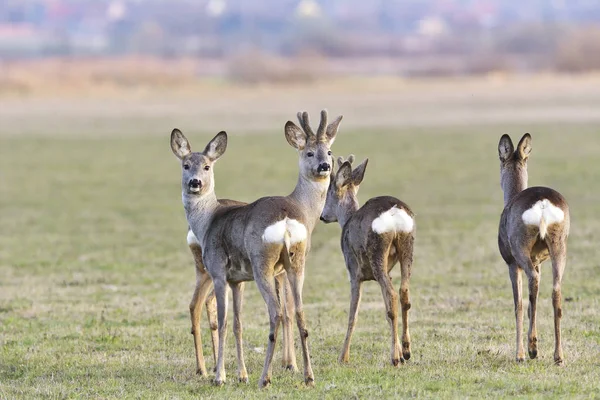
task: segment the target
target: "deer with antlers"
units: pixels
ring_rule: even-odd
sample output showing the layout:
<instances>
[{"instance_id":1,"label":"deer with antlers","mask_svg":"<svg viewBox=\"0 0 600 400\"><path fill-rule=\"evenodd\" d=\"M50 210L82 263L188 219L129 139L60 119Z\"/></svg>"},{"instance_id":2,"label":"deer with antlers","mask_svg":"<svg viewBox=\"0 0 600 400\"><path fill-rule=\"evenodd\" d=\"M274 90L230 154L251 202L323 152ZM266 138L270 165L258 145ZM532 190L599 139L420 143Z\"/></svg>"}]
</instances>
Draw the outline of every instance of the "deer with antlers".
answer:
<instances>
[{"instance_id":1,"label":"deer with antlers","mask_svg":"<svg viewBox=\"0 0 600 400\"><path fill-rule=\"evenodd\" d=\"M498 147L501 170L501 184L504 194L504 208L500 220L498 237L499 249L502 257L508 266L513 292L516 322L516 361L521 362L525 360L522 335L523 327L522 285L521 271L525 272L529 285L529 315L528 352L531 359L537 358L537 330L536 323L538 294L540 278L540 264L549 258L552 262L553 283L552 300L554 311L555 345L554 360L557 365L563 364L560 323L562 312L561 282L566 263L567 249L567 242L570 226L569 207L564 197L555 190L545 187L535 187L527 188L528 180L527 164L531 150L531 137L528 133L523 136L515 149L511 139L508 135L502 135Z\"/></svg>"},{"instance_id":2,"label":"deer with antlers","mask_svg":"<svg viewBox=\"0 0 600 400\"><path fill-rule=\"evenodd\" d=\"M386 196L372 198L359 208L357 194L365 173L368 158L353 170L351 165L355 157L351 155L345 162L342 157L338 157L338 169L331 180L321 218L325 223L338 222L342 228L341 245L351 286L351 298L347 334L339 361L344 363L349 361L349 351L351 338L355 327L361 295L362 283L366 281L375 280L379 283L383 295L387 317L391 330L391 363L395 366L411 357L408 315L411 306L409 295L409 286L413 257L413 247L416 227L413 213L407 205L394 197ZM392 284L390 273L396 262L400 263L401 275L400 300L402 312L402 351L398 338L398 297Z\"/></svg>"},{"instance_id":3,"label":"deer with antlers","mask_svg":"<svg viewBox=\"0 0 600 400\"><path fill-rule=\"evenodd\" d=\"M320 124L316 134L312 130L307 112L299 114L300 128L290 121L285 124L285 135L288 143L299 151L299 175L296 187L290 195L283 197L266 197L244 206L220 207L214 192L214 176L211 166L224 153L228 136L223 132L210 142L202 153L192 153L187 140L180 131L173 131L171 143L174 153L182 160L182 198L188 222L203 251L202 260L213 282L217 306L218 330L219 342L215 383L219 385L225 383L224 348L227 329L227 285L232 288L234 305L234 330L238 352L238 373L245 370L241 349L241 296L240 283L254 279L268 307L270 322L270 331L264 367L259 382L260 387L268 386L271 378L271 366L279 325L283 317L281 302L277 293L276 278L281 270L285 270L295 308L295 313L303 354L305 383L311 385L315 382L311 365L308 344L308 334L304 314L302 297L305 257L310 248L311 234L323 208L331 171L331 146L337 133L341 117L327 125L327 111L322 111Z\"/></svg>"}]
</instances>

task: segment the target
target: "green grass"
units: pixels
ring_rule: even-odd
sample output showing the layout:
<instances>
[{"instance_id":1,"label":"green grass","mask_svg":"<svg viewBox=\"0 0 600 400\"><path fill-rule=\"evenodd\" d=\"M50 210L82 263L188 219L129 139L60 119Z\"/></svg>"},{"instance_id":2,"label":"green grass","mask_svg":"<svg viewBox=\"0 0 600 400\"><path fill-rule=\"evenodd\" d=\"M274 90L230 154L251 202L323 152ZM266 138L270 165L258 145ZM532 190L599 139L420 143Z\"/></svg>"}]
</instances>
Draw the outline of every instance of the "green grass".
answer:
<instances>
[{"instance_id":1,"label":"green grass","mask_svg":"<svg viewBox=\"0 0 600 400\"><path fill-rule=\"evenodd\" d=\"M229 381L222 389L211 386L210 379L196 376L188 307L195 280L192 260L185 243L186 223L180 199L180 169L168 146L168 135L109 137L0 136L0 398L276 398L515 397L532 398L597 397L600 378L600 267L598 261L600 139L597 125L555 125L403 129L391 131L341 131L333 148L336 155L355 153L358 159L371 158L359 196L361 202L375 195L391 194L407 202L416 213L418 230L411 288L413 306L410 316L413 358L398 369L388 365L389 333L378 284L364 284L364 294L348 367L336 362L346 330L350 290L339 244L340 226L318 224L307 264L305 300L316 388L304 388L302 373L292 374L280 368L280 344L274 360L273 385L263 393L256 388L269 332L266 308L253 282L247 284L244 312L245 349L250 385L237 384L233 333L228 334L226 367ZM572 222L568 262L563 285L564 307L563 332L566 367L554 367L550 264L543 265L539 307L539 359L517 365L514 361L514 314L508 273L496 246L497 224L502 207L497 150L498 137L508 131L516 141L525 130L533 134L533 152L530 162L530 185L552 185L570 201ZM216 167L217 195L249 201L265 195L289 193L295 182L298 162L279 130L258 135L231 134L228 151ZM188 133L194 149L201 149L213 135ZM210 339L203 319L204 354L210 355ZM397 287L399 271L392 272Z\"/></svg>"}]
</instances>

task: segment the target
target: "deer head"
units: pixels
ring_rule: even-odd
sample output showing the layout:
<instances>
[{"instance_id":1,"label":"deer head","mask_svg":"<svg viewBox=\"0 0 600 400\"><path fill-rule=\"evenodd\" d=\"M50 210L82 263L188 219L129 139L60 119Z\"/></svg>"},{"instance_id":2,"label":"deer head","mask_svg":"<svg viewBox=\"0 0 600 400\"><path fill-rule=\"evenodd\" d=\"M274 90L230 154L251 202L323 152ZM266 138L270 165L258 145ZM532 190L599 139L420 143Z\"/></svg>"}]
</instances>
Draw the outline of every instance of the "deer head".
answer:
<instances>
[{"instance_id":1,"label":"deer head","mask_svg":"<svg viewBox=\"0 0 600 400\"><path fill-rule=\"evenodd\" d=\"M358 202L357 195L360 184L364 177L368 160L367 158L353 170L351 165L354 160L354 156L350 155L346 161L342 157L338 157L338 170L331 179L326 198L325 206L321 215L321 220L327 223L338 221L341 215L345 215L358 209Z\"/></svg>"},{"instance_id":2,"label":"deer head","mask_svg":"<svg viewBox=\"0 0 600 400\"><path fill-rule=\"evenodd\" d=\"M194 196L200 198L210 193L214 193L214 175L212 166L225 152L227 145L227 134L223 131L220 132L210 141L202 152L192 152L191 147L187 139L179 129L174 129L171 134L171 147L174 154L181 160L182 172L182 190L183 196Z\"/></svg>"},{"instance_id":3,"label":"deer head","mask_svg":"<svg viewBox=\"0 0 600 400\"><path fill-rule=\"evenodd\" d=\"M298 118L302 129L289 120L285 126L285 135L288 142L291 146L298 150L299 154L299 163L300 175L311 181L322 181L326 179L330 176L332 168L332 154L330 148L335 139L342 116L340 116L334 121L327 126L327 110L321 111L321 119L316 135L310 125L309 117L307 112L298 113Z\"/></svg>"},{"instance_id":4,"label":"deer head","mask_svg":"<svg viewBox=\"0 0 600 400\"><path fill-rule=\"evenodd\" d=\"M501 186L503 190L505 205L515 195L527 188L528 181L527 162L532 149L531 144L531 135L527 132L521 139L516 149L514 147L511 138L505 134L501 137L498 147L501 171Z\"/></svg>"}]
</instances>

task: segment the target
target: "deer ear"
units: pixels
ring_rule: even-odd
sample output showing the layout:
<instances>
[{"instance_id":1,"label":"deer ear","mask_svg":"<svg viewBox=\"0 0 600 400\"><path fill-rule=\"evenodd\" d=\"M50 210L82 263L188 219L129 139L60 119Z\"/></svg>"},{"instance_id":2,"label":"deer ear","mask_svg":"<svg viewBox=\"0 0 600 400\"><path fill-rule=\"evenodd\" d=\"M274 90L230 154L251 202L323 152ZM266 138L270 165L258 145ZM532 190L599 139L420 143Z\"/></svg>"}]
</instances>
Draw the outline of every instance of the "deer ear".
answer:
<instances>
[{"instance_id":1,"label":"deer ear","mask_svg":"<svg viewBox=\"0 0 600 400\"><path fill-rule=\"evenodd\" d=\"M191 153L191 147L187 139L179 129L173 129L170 140L171 148L174 154L180 159L182 159Z\"/></svg>"},{"instance_id":2,"label":"deer ear","mask_svg":"<svg viewBox=\"0 0 600 400\"><path fill-rule=\"evenodd\" d=\"M333 143L335 139L340 124L343 117L344 116L340 115L331 123L327 126L325 134L327 138L330 147Z\"/></svg>"},{"instance_id":3,"label":"deer ear","mask_svg":"<svg viewBox=\"0 0 600 400\"><path fill-rule=\"evenodd\" d=\"M357 166L352 172L352 180L353 184L358 186L363 181L366 168L368 163L368 159L365 159L362 163Z\"/></svg>"},{"instance_id":4,"label":"deer ear","mask_svg":"<svg viewBox=\"0 0 600 400\"><path fill-rule=\"evenodd\" d=\"M213 162L219 159L224 153L226 151L228 139L227 135L225 131L221 131L208 143L203 152L204 155L209 158L209 160Z\"/></svg>"},{"instance_id":5,"label":"deer ear","mask_svg":"<svg viewBox=\"0 0 600 400\"><path fill-rule=\"evenodd\" d=\"M285 125L285 136L287 140L290 145L298 150L303 150L306 145L307 136L306 136L305 132L292 122L292 121L288 121Z\"/></svg>"},{"instance_id":6,"label":"deer ear","mask_svg":"<svg viewBox=\"0 0 600 400\"><path fill-rule=\"evenodd\" d=\"M501 161L505 161L509 159L513 156L514 150L514 146L510 137L506 134L505 134L501 137L498 148L499 156L499 157Z\"/></svg>"},{"instance_id":7,"label":"deer ear","mask_svg":"<svg viewBox=\"0 0 600 400\"><path fill-rule=\"evenodd\" d=\"M352 171L351 164L346 161L344 162L343 162L338 171L336 175L336 185L338 189L351 182L352 180Z\"/></svg>"},{"instance_id":8,"label":"deer ear","mask_svg":"<svg viewBox=\"0 0 600 400\"><path fill-rule=\"evenodd\" d=\"M531 142L532 139L530 134L526 133L521 139L517 147L519 155L522 160L527 160L530 154L532 149Z\"/></svg>"}]
</instances>

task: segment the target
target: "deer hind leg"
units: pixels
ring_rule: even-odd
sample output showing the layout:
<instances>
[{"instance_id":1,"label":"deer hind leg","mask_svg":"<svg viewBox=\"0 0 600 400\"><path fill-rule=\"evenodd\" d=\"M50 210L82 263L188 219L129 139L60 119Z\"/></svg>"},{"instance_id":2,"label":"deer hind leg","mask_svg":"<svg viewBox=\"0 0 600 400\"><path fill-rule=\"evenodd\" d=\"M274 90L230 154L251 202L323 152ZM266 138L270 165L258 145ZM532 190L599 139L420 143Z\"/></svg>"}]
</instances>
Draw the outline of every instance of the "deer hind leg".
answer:
<instances>
[{"instance_id":1,"label":"deer hind leg","mask_svg":"<svg viewBox=\"0 0 600 400\"><path fill-rule=\"evenodd\" d=\"M233 328L236 341L236 345L238 366L238 378L239 382L248 383L248 376L244 360L243 348L242 327L241 317L242 313L243 295L245 286L243 281L238 283L229 283L232 290L234 319Z\"/></svg>"},{"instance_id":2,"label":"deer hind leg","mask_svg":"<svg viewBox=\"0 0 600 400\"><path fill-rule=\"evenodd\" d=\"M537 302L539 289L540 275L539 265L533 265L531 258L528 253L522 252L515 255L515 259L525 272L528 278L529 296L529 303L528 312L529 320L528 343L528 351L530 359L535 359L537 356Z\"/></svg>"},{"instance_id":3,"label":"deer hind leg","mask_svg":"<svg viewBox=\"0 0 600 400\"><path fill-rule=\"evenodd\" d=\"M283 317L282 332L283 330L282 352L281 365L286 369L293 372L298 371L298 366L296 363L296 352L294 344L294 331L292 327L292 324L294 312L294 296L285 272L283 272L275 277L275 281L277 288L277 292L279 295L279 300L282 307Z\"/></svg>"},{"instance_id":4,"label":"deer hind leg","mask_svg":"<svg viewBox=\"0 0 600 400\"><path fill-rule=\"evenodd\" d=\"M391 244L391 240L386 243L381 241L372 247L372 251L369 255L369 259L374 276L380 285L385 305L387 319L390 325L391 331L391 362L395 367L405 360L401 357L400 344L398 337L398 295L394 289L387 269L388 250Z\"/></svg>"},{"instance_id":5,"label":"deer hind leg","mask_svg":"<svg viewBox=\"0 0 600 400\"><path fill-rule=\"evenodd\" d=\"M361 297L362 282L361 282L356 278L352 278L351 283L351 297L349 313L348 317L349 317L347 332L341 355L340 354L339 361L341 363L345 363L349 362L350 343L355 328Z\"/></svg>"},{"instance_id":6,"label":"deer hind leg","mask_svg":"<svg viewBox=\"0 0 600 400\"><path fill-rule=\"evenodd\" d=\"M516 361L521 363L525 359L522 335L523 333L523 318L522 295L522 283L521 268L515 263L509 265L509 272L513 291L516 326Z\"/></svg>"},{"instance_id":7,"label":"deer hind leg","mask_svg":"<svg viewBox=\"0 0 600 400\"><path fill-rule=\"evenodd\" d=\"M296 318L301 344L303 355L305 384L309 386L314 386L314 375L311 364L308 343L308 338L309 334L306 325L305 317L303 309L303 301L302 297L304 278L304 256L303 258L304 249L301 251L297 251L298 256L296 268L287 271L287 275L291 288L294 299L296 312Z\"/></svg>"},{"instance_id":8,"label":"deer hind leg","mask_svg":"<svg viewBox=\"0 0 600 400\"><path fill-rule=\"evenodd\" d=\"M280 323L282 320L282 309L276 289L275 278L272 273L272 269L264 268L264 264L261 259L252 262L255 280L261 294L267 306L269 314L270 326L267 348L263 370L258 384L259 388L266 388L271 382L271 378L272 370L271 366L276 343L277 335Z\"/></svg>"},{"instance_id":9,"label":"deer hind leg","mask_svg":"<svg viewBox=\"0 0 600 400\"><path fill-rule=\"evenodd\" d=\"M562 303L561 286L562 278L566 264L566 254L567 256L566 240L562 239L551 241L548 247L552 262L553 280L552 300L554 312L555 346L554 357L555 365L563 365L563 354L561 340L561 333Z\"/></svg>"},{"instance_id":10,"label":"deer hind leg","mask_svg":"<svg viewBox=\"0 0 600 400\"><path fill-rule=\"evenodd\" d=\"M196 265L196 285L192 299L189 306L191 322L191 331L194 341L196 360L196 373L203 376L207 375L202 346L200 322L203 304L212 286L212 281L209 275L205 270L202 264L202 254L199 246L190 246ZM207 310L210 314L210 308L207 300ZM213 355L215 354L214 347L213 348ZM212 330L212 322L211 327Z\"/></svg>"},{"instance_id":11,"label":"deer hind leg","mask_svg":"<svg viewBox=\"0 0 600 400\"><path fill-rule=\"evenodd\" d=\"M411 307L409 285L413 259L413 249L414 237L410 235L403 244L399 243L397 239L394 244L395 244L400 258L401 276L400 301L402 312L402 352L404 360L409 360L411 356L411 345L409 329L409 311Z\"/></svg>"}]
</instances>

